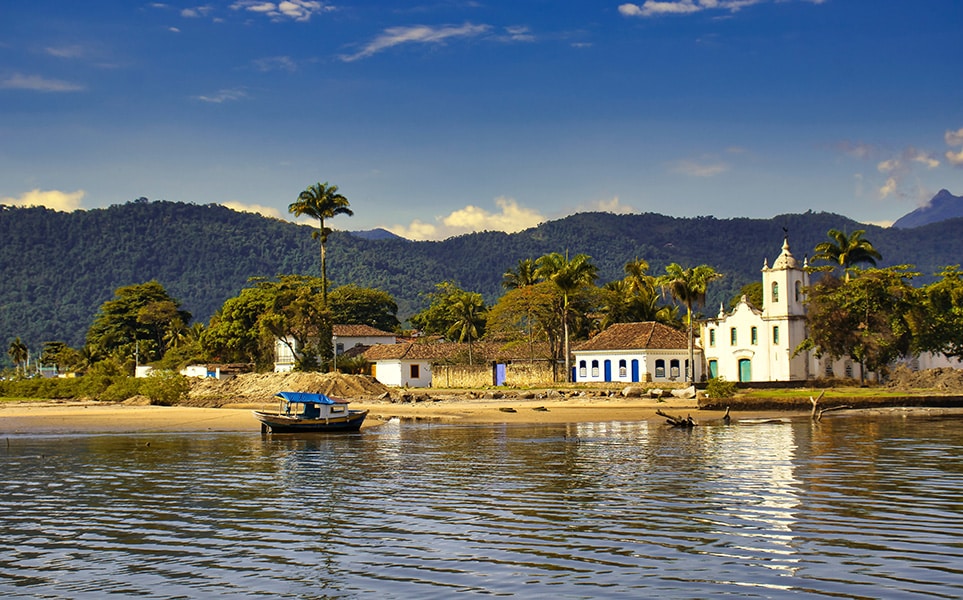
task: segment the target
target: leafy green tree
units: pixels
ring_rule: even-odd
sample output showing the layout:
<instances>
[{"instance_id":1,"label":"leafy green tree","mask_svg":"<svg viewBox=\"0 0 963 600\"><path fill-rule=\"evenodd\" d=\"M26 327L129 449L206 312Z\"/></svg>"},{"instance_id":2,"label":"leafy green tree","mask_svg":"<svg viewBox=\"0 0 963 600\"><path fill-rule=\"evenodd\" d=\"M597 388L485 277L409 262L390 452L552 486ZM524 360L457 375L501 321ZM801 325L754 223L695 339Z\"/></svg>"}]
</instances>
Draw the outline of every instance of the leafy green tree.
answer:
<instances>
[{"instance_id":1,"label":"leafy green tree","mask_svg":"<svg viewBox=\"0 0 963 600\"><path fill-rule=\"evenodd\" d=\"M41 353L40 362L46 366L56 366L59 372L64 372L79 368L82 364L81 352L69 347L64 341L50 341L44 343Z\"/></svg>"},{"instance_id":2,"label":"leafy green tree","mask_svg":"<svg viewBox=\"0 0 963 600\"><path fill-rule=\"evenodd\" d=\"M916 338L916 351L926 351L943 354L949 357L963 358L963 273L958 265L946 266L938 275L940 279L920 289L923 310L921 314L915 313L911 318Z\"/></svg>"},{"instance_id":3,"label":"leafy green tree","mask_svg":"<svg viewBox=\"0 0 963 600\"><path fill-rule=\"evenodd\" d=\"M817 356L827 355L833 358L848 356L861 364L861 379L866 370L877 371L897 358L909 354L915 349L913 323L921 321L921 293L908 282L919 273L909 271L908 266L896 266L883 269L869 269L848 280L841 280L828 274L810 288L807 301L807 314L809 337L800 345L799 350L813 350Z\"/></svg>"},{"instance_id":4,"label":"leafy green tree","mask_svg":"<svg viewBox=\"0 0 963 600\"><path fill-rule=\"evenodd\" d=\"M281 275L277 281L259 280L257 286L272 299L270 310L258 317L258 325L262 333L289 346L295 358L295 369L302 371L315 370L330 363L333 357L331 312L326 307L322 279L298 275ZM319 358L324 364L318 363Z\"/></svg>"},{"instance_id":5,"label":"leafy green tree","mask_svg":"<svg viewBox=\"0 0 963 600\"><path fill-rule=\"evenodd\" d=\"M254 363L259 370L266 368L274 361L274 339L264 335L259 325L262 316L273 310L274 298L270 291L255 286L242 289L238 295L228 299L213 317L201 337L201 346L205 355L218 362L235 363Z\"/></svg>"},{"instance_id":6,"label":"leafy green tree","mask_svg":"<svg viewBox=\"0 0 963 600\"><path fill-rule=\"evenodd\" d=\"M597 268L590 262L591 258L584 254L578 254L570 259L565 255L558 253L549 253L537 259L537 274L541 279L552 282L562 295L561 318L563 330L563 335L565 371L565 381L571 381L571 360L569 328L570 298L583 288L593 284L597 277Z\"/></svg>"},{"instance_id":7,"label":"leafy green tree","mask_svg":"<svg viewBox=\"0 0 963 600\"><path fill-rule=\"evenodd\" d=\"M435 285L435 291L425 295L429 298L429 306L409 318L410 323L423 334L445 336L453 323L451 316L452 312L451 308L457 297L466 292L452 281L446 281Z\"/></svg>"},{"instance_id":8,"label":"leafy green tree","mask_svg":"<svg viewBox=\"0 0 963 600\"><path fill-rule=\"evenodd\" d=\"M658 285L675 299L686 307L686 315L688 334L689 366L687 374L688 381L694 381L695 368L694 351L694 323L693 306L704 306L708 285L723 276L710 266L704 265L688 268L684 268L675 262L666 267L666 273L658 278Z\"/></svg>"},{"instance_id":9,"label":"leafy green tree","mask_svg":"<svg viewBox=\"0 0 963 600\"><path fill-rule=\"evenodd\" d=\"M450 309L452 322L446 333L449 339L456 339L461 343L467 339L469 354L469 365L473 364L472 353L473 340L480 338L480 331L483 331L485 319L484 315L486 308L481 294L474 292L463 292L453 297Z\"/></svg>"},{"instance_id":10,"label":"leafy green tree","mask_svg":"<svg viewBox=\"0 0 963 600\"><path fill-rule=\"evenodd\" d=\"M562 355L560 306L561 308L561 294L552 282L540 282L535 284L515 288L502 295L487 313L486 326L486 337L503 341L528 341L531 361L535 359L535 342L548 342L553 358L560 360Z\"/></svg>"},{"instance_id":11,"label":"leafy green tree","mask_svg":"<svg viewBox=\"0 0 963 600\"><path fill-rule=\"evenodd\" d=\"M334 324L368 325L386 331L397 331L400 327L400 322L397 317L398 308L397 304L390 294L382 290L371 288L362 287L355 284L349 284L333 289L329 295L328 302Z\"/></svg>"},{"instance_id":12,"label":"leafy green tree","mask_svg":"<svg viewBox=\"0 0 963 600\"><path fill-rule=\"evenodd\" d=\"M325 183L313 184L299 194L297 201L289 205L288 211L296 216L306 215L319 220L319 231L312 232L313 237L320 240L320 264L323 302L327 304L327 288L328 282L327 275L326 246L331 229L325 226L325 219L330 219L340 215L352 216L353 212L349 207L350 203L347 198L338 192L338 186Z\"/></svg>"},{"instance_id":13,"label":"leafy green tree","mask_svg":"<svg viewBox=\"0 0 963 600\"><path fill-rule=\"evenodd\" d=\"M738 304L744 295L750 305L758 309L762 309L763 305L763 286L761 281L756 281L742 286L738 293L731 298L729 302L729 308L734 309Z\"/></svg>"},{"instance_id":14,"label":"leafy green tree","mask_svg":"<svg viewBox=\"0 0 963 600\"><path fill-rule=\"evenodd\" d=\"M145 363L161 359L166 351L165 338L171 329L175 329L190 321L191 313L180 309L180 303L171 297L160 283L154 280L146 283L121 287L115 290L115 298L103 303L87 335L88 343L117 356L132 357L136 352L143 358Z\"/></svg>"},{"instance_id":15,"label":"leafy green tree","mask_svg":"<svg viewBox=\"0 0 963 600\"><path fill-rule=\"evenodd\" d=\"M857 230L848 235L838 229L830 229L827 234L830 239L815 246L812 261L824 261L829 263L834 267L839 266L843 268L846 280L850 279L850 270L854 265L865 264L876 266L878 260L882 259L881 255L869 241L864 238L865 230Z\"/></svg>"},{"instance_id":16,"label":"leafy green tree","mask_svg":"<svg viewBox=\"0 0 963 600\"><path fill-rule=\"evenodd\" d=\"M8 354L14 363L15 368L20 375L24 375L26 371L26 364L29 357L29 349L22 341L20 337L16 337L10 345L8 349Z\"/></svg>"},{"instance_id":17,"label":"leafy green tree","mask_svg":"<svg viewBox=\"0 0 963 600\"><path fill-rule=\"evenodd\" d=\"M655 321L671 325L674 321L676 312L672 307L660 304L657 289L657 279L647 273L649 266L647 261L638 258L627 263L624 268L626 275L623 279L606 283L601 290L602 311L604 315L600 325L603 330L615 323Z\"/></svg>"}]
</instances>

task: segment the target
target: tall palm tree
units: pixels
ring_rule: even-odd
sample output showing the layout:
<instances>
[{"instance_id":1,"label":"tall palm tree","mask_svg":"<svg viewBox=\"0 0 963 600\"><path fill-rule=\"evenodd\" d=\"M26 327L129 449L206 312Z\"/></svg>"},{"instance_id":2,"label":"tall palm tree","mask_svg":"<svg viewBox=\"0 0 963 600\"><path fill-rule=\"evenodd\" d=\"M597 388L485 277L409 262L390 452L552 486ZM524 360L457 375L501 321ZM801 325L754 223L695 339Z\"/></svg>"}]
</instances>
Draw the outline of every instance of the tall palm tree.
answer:
<instances>
[{"instance_id":1,"label":"tall palm tree","mask_svg":"<svg viewBox=\"0 0 963 600\"><path fill-rule=\"evenodd\" d=\"M467 337L469 353L469 365L473 365L472 354L472 342L479 337L479 326L483 323L484 302L481 294L474 292L461 292L453 299L450 310L453 321L447 332L448 337L456 336L459 342L465 341Z\"/></svg>"},{"instance_id":2,"label":"tall palm tree","mask_svg":"<svg viewBox=\"0 0 963 600\"><path fill-rule=\"evenodd\" d=\"M29 358L29 349L19 336L9 345L8 354L13 361L18 372L25 375L26 373L26 363Z\"/></svg>"},{"instance_id":3,"label":"tall palm tree","mask_svg":"<svg viewBox=\"0 0 963 600\"><path fill-rule=\"evenodd\" d=\"M519 260L516 269L510 269L503 274L502 286L507 290L516 289L537 283L538 278L536 274L536 261L530 258Z\"/></svg>"},{"instance_id":4,"label":"tall palm tree","mask_svg":"<svg viewBox=\"0 0 963 600\"><path fill-rule=\"evenodd\" d=\"M569 304L570 296L581 288L593 284L597 277L597 269L590 261L590 257L584 254L579 254L569 260L568 256L557 253L550 253L539 258L536 262L536 273L541 279L553 282L562 295L562 316L565 363L565 382L570 381L571 373L571 359L569 341Z\"/></svg>"},{"instance_id":5,"label":"tall palm tree","mask_svg":"<svg viewBox=\"0 0 963 600\"><path fill-rule=\"evenodd\" d=\"M662 289L664 293L668 292L675 300L684 304L687 310L688 332L689 367L687 374L689 382L694 382L695 369L694 354L694 330L693 307L704 305L708 284L723 276L710 266L704 265L685 269L675 262L666 267L666 273L657 279L658 284Z\"/></svg>"},{"instance_id":6,"label":"tall palm tree","mask_svg":"<svg viewBox=\"0 0 963 600\"><path fill-rule=\"evenodd\" d=\"M846 282L850 280L850 268L857 264L868 264L876 267L877 261L882 259L881 255L870 242L864 238L865 230L857 230L848 235L836 229L830 229L827 234L831 241L819 243L814 249L813 261L820 260L833 263L834 267L838 265L844 269Z\"/></svg>"},{"instance_id":7,"label":"tall palm tree","mask_svg":"<svg viewBox=\"0 0 963 600\"><path fill-rule=\"evenodd\" d=\"M296 216L306 215L318 219L320 226L319 230L312 233L313 237L320 240L320 261L322 285L322 298L325 305L327 304L326 245L331 229L325 226L325 219L330 219L338 215L352 216L353 212L349 207L349 202L346 197L338 193L338 187L325 182L312 185L300 193L296 202L289 205L288 210Z\"/></svg>"}]
</instances>

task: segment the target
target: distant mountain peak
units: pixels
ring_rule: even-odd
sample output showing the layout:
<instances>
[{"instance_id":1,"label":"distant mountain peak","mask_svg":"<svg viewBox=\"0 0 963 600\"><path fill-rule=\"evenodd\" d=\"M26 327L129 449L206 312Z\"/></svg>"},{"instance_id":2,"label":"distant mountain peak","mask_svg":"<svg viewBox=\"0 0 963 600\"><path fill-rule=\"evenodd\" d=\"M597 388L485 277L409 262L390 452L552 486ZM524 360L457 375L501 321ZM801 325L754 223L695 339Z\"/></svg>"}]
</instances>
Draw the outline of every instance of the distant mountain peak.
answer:
<instances>
[{"instance_id":1,"label":"distant mountain peak","mask_svg":"<svg viewBox=\"0 0 963 600\"><path fill-rule=\"evenodd\" d=\"M963 217L963 197L955 196L946 189L942 189L924 206L920 207L898 219L892 227L904 229L913 228L954 218Z\"/></svg>"},{"instance_id":2,"label":"distant mountain peak","mask_svg":"<svg viewBox=\"0 0 963 600\"><path fill-rule=\"evenodd\" d=\"M376 228L376 229L360 231L350 231L349 234L355 237L367 240L406 239L382 228Z\"/></svg>"}]
</instances>

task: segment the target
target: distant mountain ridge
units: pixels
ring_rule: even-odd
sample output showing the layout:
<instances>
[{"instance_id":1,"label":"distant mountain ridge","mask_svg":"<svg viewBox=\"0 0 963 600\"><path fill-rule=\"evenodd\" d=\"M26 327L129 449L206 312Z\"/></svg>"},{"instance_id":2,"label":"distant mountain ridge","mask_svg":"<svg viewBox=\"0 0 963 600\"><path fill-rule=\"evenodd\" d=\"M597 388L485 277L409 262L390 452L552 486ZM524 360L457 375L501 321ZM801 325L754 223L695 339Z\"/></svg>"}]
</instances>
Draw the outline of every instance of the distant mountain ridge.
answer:
<instances>
[{"instance_id":1,"label":"distant mountain ridge","mask_svg":"<svg viewBox=\"0 0 963 600\"><path fill-rule=\"evenodd\" d=\"M893 227L903 229L918 227L951 219L963 217L963 197L953 195L947 189L942 189L934 196L926 206L920 207L902 217L893 223Z\"/></svg>"},{"instance_id":2,"label":"distant mountain ridge","mask_svg":"<svg viewBox=\"0 0 963 600\"><path fill-rule=\"evenodd\" d=\"M318 275L318 247L309 227L250 213L238 213L219 205L140 200L106 208L65 213L42 208L0 208L0 339L8 344L18 335L36 352L44 341L61 340L79 347L101 303L112 298L115 288L156 279L199 321L206 323L224 302L248 285L249 278L291 273ZM490 304L503 293L502 275L524 258L536 258L550 252L586 253L598 268L599 284L623 278L625 263L638 257L649 261L652 274L660 274L671 261L687 266L709 263L726 276L711 287L705 313L712 314L745 284L757 281L764 261L777 257L786 227L793 253L802 260L831 228L850 231L860 228L885 257L882 265L909 263L928 276L963 257L963 218L907 229L888 229L859 223L837 214L808 212L761 219L678 218L652 213L641 214L581 213L516 233L484 232L454 237L444 241L416 242L393 236L370 240L345 231L333 231L328 244L329 276L334 286L350 283L383 289L397 299L401 320L422 309L436 284L450 280L465 289L480 292ZM337 219L334 226L350 225L350 219Z\"/></svg>"}]
</instances>

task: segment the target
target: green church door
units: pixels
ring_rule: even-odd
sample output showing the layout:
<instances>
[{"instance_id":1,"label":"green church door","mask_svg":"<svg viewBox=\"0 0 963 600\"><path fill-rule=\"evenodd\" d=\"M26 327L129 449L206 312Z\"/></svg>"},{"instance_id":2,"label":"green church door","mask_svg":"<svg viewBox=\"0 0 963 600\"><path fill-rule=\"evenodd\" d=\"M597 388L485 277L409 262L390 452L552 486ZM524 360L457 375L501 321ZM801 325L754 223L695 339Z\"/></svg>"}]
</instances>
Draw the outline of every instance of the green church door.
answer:
<instances>
[{"instance_id":1,"label":"green church door","mask_svg":"<svg viewBox=\"0 0 963 600\"><path fill-rule=\"evenodd\" d=\"M750 359L740 359L738 364L739 368L739 382L747 382L751 381L751 363Z\"/></svg>"}]
</instances>

